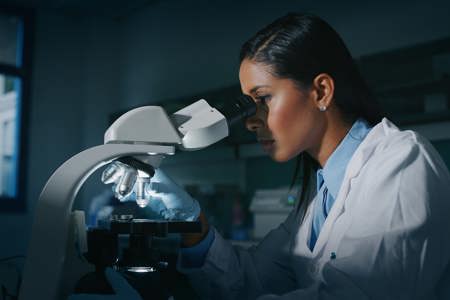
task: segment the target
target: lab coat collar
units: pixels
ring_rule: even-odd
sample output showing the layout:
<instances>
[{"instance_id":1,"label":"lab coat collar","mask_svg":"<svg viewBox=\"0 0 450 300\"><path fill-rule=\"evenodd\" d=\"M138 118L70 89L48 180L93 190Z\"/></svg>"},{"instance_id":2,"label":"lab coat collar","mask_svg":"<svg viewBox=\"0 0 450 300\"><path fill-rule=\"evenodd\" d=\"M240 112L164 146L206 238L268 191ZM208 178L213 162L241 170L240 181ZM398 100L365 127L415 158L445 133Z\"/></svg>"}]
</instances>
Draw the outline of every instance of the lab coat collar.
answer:
<instances>
[{"instance_id":1,"label":"lab coat collar","mask_svg":"<svg viewBox=\"0 0 450 300\"><path fill-rule=\"evenodd\" d=\"M350 160L356 150L367 135L371 128L367 122L362 119L358 119L354 123L349 131L328 159L322 171L319 170L317 175L318 179L318 184L317 189L320 189L320 181L323 176L323 180L328 189L328 191L334 199L336 199L340 188L342 184L347 167Z\"/></svg>"}]
</instances>

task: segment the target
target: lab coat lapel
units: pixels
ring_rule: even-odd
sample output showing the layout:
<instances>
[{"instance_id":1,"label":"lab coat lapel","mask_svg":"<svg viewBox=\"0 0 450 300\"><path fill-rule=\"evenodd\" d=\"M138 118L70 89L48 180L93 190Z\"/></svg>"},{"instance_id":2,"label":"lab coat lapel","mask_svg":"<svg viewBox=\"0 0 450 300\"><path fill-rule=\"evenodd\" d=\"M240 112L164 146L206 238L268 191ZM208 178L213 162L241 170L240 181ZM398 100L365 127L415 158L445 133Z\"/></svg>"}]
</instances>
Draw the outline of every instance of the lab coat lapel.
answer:
<instances>
[{"instance_id":1,"label":"lab coat lapel","mask_svg":"<svg viewBox=\"0 0 450 300\"><path fill-rule=\"evenodd\" d=\"M383 119L383 121L375 126L370 132L355 152L348 164L344 178L336 200L327 217L324 223L315 246L312 253L312 256L318 256L322 252L324 247L330 239L330 233L337 218L344 212L345 206L345 202L351 187L351 183L353 178L357 177L361 169L371 156L381 138L385 136L385 129L386 125L392 125L387 119ZM341 229L334 231L339 233L342 234L346 231ZM308 228L311 227L311 217L307 224ZM336 236L332 238L336 241Z\"/></svg>"},{"instance_id":2,"label":"lab coat lapel","mask_svg":"<svg viewBox=\"0 0 450 300\"><path fill-rule=\"evenodd\" d=\"M303 226L300 226L296 236L296 240L294 250L293 252L297 255L310 258L313 256L312 252L309 248L308 243L311 233L311 229L313 205L317 196L315 196L309 205L306 212L303 222Z\"/></svg>"}]
</instances>

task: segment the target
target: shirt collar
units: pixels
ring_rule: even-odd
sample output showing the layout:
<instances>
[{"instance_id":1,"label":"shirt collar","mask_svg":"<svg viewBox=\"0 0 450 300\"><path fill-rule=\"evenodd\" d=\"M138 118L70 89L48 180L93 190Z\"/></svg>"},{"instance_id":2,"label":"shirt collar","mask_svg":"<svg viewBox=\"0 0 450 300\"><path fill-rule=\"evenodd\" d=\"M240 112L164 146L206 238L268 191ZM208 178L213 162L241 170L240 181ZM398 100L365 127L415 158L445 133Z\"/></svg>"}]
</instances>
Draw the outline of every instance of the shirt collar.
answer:
<instances>
[{"instance_id":1,"label":"shirt collar","mask_svg":"<svg viewBox=\"0 0 450 300\"><path fill-rule=\"evenodd\" d=\"M317 172L317 187L319 190L323 183L325 183L330 194L336 199L344 177L347 166L351 158L358 147L367 135L370 130L371 129L366 121L362 119L357 119L347 134L328 159L323 169L319 169Z\"/></svg>"}]
</instances>

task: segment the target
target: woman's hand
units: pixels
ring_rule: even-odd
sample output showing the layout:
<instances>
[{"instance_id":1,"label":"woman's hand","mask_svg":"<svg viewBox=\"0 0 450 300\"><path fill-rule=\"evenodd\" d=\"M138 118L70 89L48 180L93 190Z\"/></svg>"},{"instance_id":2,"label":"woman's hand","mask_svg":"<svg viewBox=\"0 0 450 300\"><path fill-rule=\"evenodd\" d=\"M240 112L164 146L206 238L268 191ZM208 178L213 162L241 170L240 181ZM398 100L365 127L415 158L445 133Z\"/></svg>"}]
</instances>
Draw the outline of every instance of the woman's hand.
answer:
<instances>
[{"instance_id":1,"label":"woman's hand","mask_svg":"<svg viewBox=\"0 0 450 300\"><path fill-rule=\"evenodd\" d=\"M184 233L181 235L182 241L182 246L185 247L190 247L194 246L204 239L207 234L209 230L209 225L205 216L202 212L200 212L199 219L197 220L201 222L201 226L202 230L201 233Z\"/></svg>"},{"instance_id":2,"label":"woman's hand","mask_svg":"<svg viewBox=\"0 0 450 300\"><path fill-rule=\"evenodd\" d=\"M194 221L199 217L200 211L200 206L197 200L193 198L181 187L176 183L166 174L160 169L156 169L153 177L144 186L144 196L146 200L146 205L164 219L170 220ZM138 171L132 167L120 162L114 162L104 170L102 177L102 181L106 184L113 183L113 190L116 197L121 201L136 201L137 189L136 178Z\"/></svg>"}]
</instances>

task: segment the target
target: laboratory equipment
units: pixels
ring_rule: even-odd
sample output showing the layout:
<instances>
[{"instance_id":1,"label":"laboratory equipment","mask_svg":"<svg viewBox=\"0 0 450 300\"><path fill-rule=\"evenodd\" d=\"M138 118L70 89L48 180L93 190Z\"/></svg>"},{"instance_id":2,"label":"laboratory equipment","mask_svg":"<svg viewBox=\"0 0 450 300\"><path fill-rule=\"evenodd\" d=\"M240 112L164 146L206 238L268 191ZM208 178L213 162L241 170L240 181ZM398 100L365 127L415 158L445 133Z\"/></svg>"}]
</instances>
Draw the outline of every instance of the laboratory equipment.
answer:
<instances>
[{"instance_id":1,"label":"laboratory equipment","mask_svg":"<svg viewBox=\"0 0 450 300\"><path fill-rule=\"evenodd\" d=\"M256 190L252 198L249 210L253 213L254 221L253 238L259 240L266 236L269 232L271 230L275 228L284 221L293 208L297 192L295 188L281 187L282 188L268 189L260 189Z\"/></svg>"},{"instance_id":2,"label":"laboratory equipment","mask_svg":"<svg viewBox=\"0 0 450 300\"><path fill-rule=\"evenodd\" d=\"M131 194L136 183L136 202L140 207L144 207L148 204L148 200L145 198L144 191L146 183L150 182L150 178L154 175L155 171L152 166L144 163L139 160L132 157L122 157L110 164L102 174L102 182L106 184L114 183L114 194L119 200L123 200Z\"/></svg>"},{"instance_id":3,"label":"laboratory equipment","mask_svg":"<svg viewBox=\"0 0 450 300\"><path fill-rule=\"evenodd\" d=\"M120 194L125 195L135 177L151 177L152 170L159 167L164 157L174 155L176 150L200 150L228 136L230 126L238 121L255 113L256 107L250 97L243 96L226 104L219 110L210 106L206 100L202 99L176 112L169 117L161 106L146 106L134 109L124 114L109 127L104 136L104 144L90 148L75 155L60 166L46 183L37 203L19 298L20 300L37 299L64 299L72 290L79 278L88 272L93 270L93 266L82 257L88 248L83 211L72 211L72 205L77 194L86 179L97 169L113 161L126 159L125 164L138 163L137 170L142 174L133 174L122 187L118 187ZM152 224L151 220L145 220L141 223ZM136 226L127 227L134 231ZM134 220L128 220L133 224Z\"/></svg>"}]
</instances>

